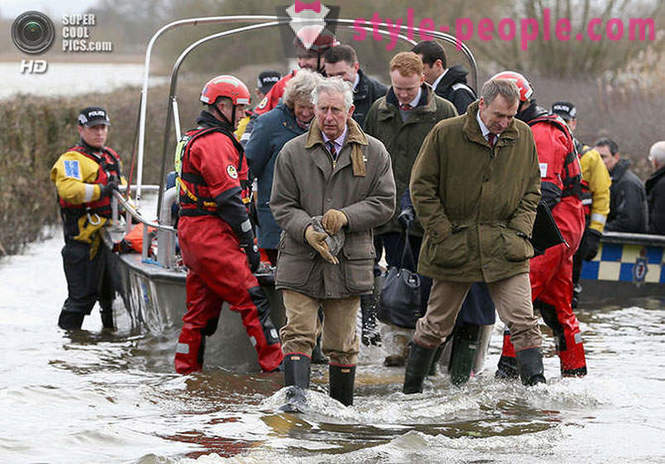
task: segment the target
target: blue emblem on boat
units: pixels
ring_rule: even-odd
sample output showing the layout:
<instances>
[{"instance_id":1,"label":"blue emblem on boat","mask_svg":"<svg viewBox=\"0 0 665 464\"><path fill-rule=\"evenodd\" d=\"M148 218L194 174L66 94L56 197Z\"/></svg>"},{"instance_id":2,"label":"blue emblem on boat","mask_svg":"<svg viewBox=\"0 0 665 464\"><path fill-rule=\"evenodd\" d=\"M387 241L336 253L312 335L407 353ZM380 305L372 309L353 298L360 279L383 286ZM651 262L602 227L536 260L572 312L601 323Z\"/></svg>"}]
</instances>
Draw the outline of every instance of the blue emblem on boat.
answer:
<instances>
[{"instance_id":1,"label":"blue emblem on boat","mask_svg":"<svg viewBox=\"0 0 665 464\"><path fill-rule=\"evenodd\" d=\"M633 281L636 283L643 283L648 270L647 265L647 259L645 256L641 256L636 259L635 265L633 269Z\"/></svg>"}]
</instances>

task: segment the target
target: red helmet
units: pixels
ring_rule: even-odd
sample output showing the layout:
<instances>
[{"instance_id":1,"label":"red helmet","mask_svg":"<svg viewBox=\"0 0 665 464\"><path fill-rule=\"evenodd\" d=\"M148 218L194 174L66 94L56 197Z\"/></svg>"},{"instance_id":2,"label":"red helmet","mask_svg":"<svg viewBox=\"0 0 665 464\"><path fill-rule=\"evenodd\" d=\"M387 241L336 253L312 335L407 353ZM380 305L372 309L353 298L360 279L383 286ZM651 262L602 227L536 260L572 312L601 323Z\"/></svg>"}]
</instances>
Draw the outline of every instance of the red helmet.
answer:
<instances>
[{"instance_id":1,"label":"red helmet","mask_svg":"<svg viewBox=\"0 0 665 464\"><path fill-rule=\"evenodd\" d=\"M527 79L521 74L517 72L511 71L505 71L497 74L493 76L490 80L499 79L503 79L513 81L517 86L519 93L520 101L523 102L529 101L534 92L533 88Z\"/></svg>"},{"instance_id":2,"label":"red helmet","mask_svg":"<svg viewBox=\"0 0 665 464\"><path fill-rule=\"evenodd\" d=\"M332 33L326 29L320 29L320 26L305 26L298 31L294 40L294 45L299 48L319 54L323 54L330 48L340 45L340 43ZM306 45L311 44L309 47Z\"/></svg>"},{"instance_id":3,"label":"red helmet","mask_svg":"<svg viewBox=\"0 0 665 464\"><path fill-rule=\"evenodd\" d=\"M235 77L230 75L221 75L212 79L204 85L199 101L212 105L221 97L225 97L231 99L233 105L246 105L250 103L250 92L244 83Z\"/></svg>"}]
</instances>

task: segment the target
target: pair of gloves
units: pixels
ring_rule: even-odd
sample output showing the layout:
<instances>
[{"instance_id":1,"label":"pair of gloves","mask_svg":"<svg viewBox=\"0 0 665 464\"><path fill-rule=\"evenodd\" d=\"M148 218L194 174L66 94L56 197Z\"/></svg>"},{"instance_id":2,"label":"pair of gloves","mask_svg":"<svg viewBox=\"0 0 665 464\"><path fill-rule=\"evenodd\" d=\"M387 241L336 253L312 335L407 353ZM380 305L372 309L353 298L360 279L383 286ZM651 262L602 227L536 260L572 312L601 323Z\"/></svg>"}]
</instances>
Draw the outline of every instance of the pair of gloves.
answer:
<instances>
[{"instance_id":1,"label":"pair of gloves","mask_svg":"<svg viewBox=\"0 0 665 464\"><path fill-rule=\"evenodd\" d=\"M339 232L340 229L348 224L348 219L342 211L331 209L325 213L321 219L321 224L325 230L325 232L318 231L311 225L306 228L305 233L305 240L328 262L332 264L339 264L339 260L331 252L326 240L331 236Z\"/></svg>"}]
</instances>

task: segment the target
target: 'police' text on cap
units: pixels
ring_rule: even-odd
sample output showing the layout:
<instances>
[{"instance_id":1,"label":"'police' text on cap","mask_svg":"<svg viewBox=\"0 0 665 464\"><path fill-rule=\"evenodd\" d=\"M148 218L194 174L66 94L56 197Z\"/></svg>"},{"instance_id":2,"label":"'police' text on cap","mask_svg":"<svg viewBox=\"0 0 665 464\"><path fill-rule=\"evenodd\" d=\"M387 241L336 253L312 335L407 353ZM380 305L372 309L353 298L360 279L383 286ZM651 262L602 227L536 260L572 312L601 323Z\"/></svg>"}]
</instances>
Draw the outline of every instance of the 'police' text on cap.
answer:
<instances>
[{"instance_id":1,"label":"'police' text on cap","mask_svg":"<svg viewBox=\"0 0 665 464\"><path fill-rule=\"evenodd\" d=\"M78 124L83 125L87 127L91 127L97 125L110 125L110 121L107 113L105 109L100 107L88 107L80 111L78 118Z\"/></svg>"}]
</instances>

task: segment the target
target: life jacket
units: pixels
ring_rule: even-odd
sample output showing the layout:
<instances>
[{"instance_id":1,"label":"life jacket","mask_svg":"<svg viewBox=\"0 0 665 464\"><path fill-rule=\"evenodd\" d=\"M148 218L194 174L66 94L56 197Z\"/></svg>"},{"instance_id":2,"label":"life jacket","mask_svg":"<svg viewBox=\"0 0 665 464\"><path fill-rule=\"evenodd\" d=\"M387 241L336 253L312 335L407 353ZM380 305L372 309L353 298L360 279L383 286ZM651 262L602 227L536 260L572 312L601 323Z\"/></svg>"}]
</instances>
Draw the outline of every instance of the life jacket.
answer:
<instances>
[{"instance_id":1,"label":"life jacket","mask_svg":"<svg viewBox=\"0 0 665 464\"><path fill-rule=\"evenodd\" d=\"M100 167L97 172L97 176L94 182L95 184L106 185L110 178L114 176L119 180L121 176L120 171L120 163L118 154L110 148L105 147L100 149L101 155L94 152L88 147L81 145L77 145L67 150L68 151L78 153L96 162ZM100 217L111 218L111 198L107 196L97 200L81 204L71 204L61 198L57 199L64 213L76 216L81 216L85 214L95 214Z\"/></svg>"},{"instance_id":2,"label":"life jacket","mask_svg":"<svg viewBox=\"0 0 665 464\"><path fill-rule=\"evenodd\" d=\"M529 127L539 122L547 122L553 125L559 129L564 133L571 151L566 154L563 167L563 175L561 179L562 184L562 193L560 197L575 196L581 200L582 194L582 189L581 184L582 180L581 171L578 155L573 138L566 124L559 116L552 114L542 114L528 121Z\"/></svg>"},{"instance_id":3,"label":"life jacket","mask_svg":"<svg viewBox=\"0 0 665 464\"><path fill-rule=\"evenodd\" d=\"M205 180L200 174L189 170L190 164L189 160L191 148L195 140L213 132L218 132L228 137L232 142L239 154L237 172L241 171L244 154L244 149L234 136L220 128L221 127L200 127L186 132L180 139L176 147L174 163L176 175L176 184L180 206L180 215L189 216L216 215L218 206L213 198L201 194L201 187L207 187Z\"/></svg>"}]
</instances>

